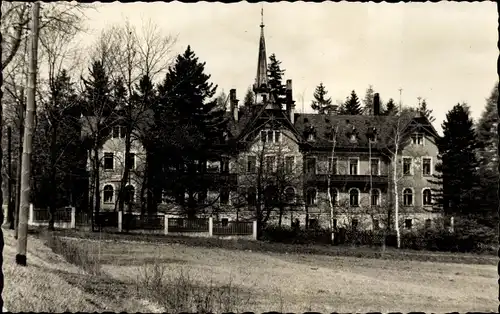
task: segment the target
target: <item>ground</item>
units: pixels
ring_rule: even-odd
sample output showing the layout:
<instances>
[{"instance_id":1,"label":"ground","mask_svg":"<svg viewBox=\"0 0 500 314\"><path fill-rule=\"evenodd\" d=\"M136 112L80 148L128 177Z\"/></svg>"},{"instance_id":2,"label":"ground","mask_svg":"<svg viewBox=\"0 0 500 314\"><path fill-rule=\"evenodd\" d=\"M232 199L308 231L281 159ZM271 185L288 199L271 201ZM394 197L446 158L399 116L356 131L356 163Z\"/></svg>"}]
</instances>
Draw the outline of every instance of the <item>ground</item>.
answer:
<instances>
[{"instance_id":1,"label":"ground","mask_svg":"<svg viewBox=\"0 0 500 314\"><path fill-rule=\"evenodd\" d=\"M134 295L128 287L133 286L146 264L154 263L164 265L166 273L175 275L181 269L200 282L212 281L222 284L229 282L251 298L242 309L258 312L269 311L303 312L307 311L328 312L409 311L437 312L496 311L497 275L495 264L491 263L487 265L375 259L306 254L261 252L215 248L193 247L177 243L160 243L66 239L89 244L98 251L105 277L93 279L46 248L40 240L30 237L28 261L31 267L19 268L13 265L15 248L12 235L7 232L6 239L4 272L6 277L4 297L7 309L14 311L41 311L45 310L68 311L96 310L129 311L162 311L161 307ZM20 304L18 298L22 295L34 300L28 305ZM111 296L108 291L116 291ZM33 297L38 293L41 297Z\"/></svg>"}]
</instances>

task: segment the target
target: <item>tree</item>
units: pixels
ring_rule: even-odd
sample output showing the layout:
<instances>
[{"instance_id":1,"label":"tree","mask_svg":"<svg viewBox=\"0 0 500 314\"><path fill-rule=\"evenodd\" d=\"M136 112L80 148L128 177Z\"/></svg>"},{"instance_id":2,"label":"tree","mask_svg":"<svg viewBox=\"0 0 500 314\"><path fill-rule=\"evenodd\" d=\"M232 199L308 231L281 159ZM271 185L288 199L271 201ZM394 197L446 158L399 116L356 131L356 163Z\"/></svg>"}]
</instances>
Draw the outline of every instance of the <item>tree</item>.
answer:
<instances>
[{"instance_id":1,"label":"tree","mask_svg":"<svg viewBox=\"0 0 500 314\"><path fill-rule=\"evenodd\" d=\"M438 140L439 153L438 158L439 162L436 168L437 172L435 181L442 184L442 188L436 191L436 201L443 207L445 214L468 215L474 215L480 213L482 209L477 206L481 196L478 194L479 180L478 171L479 163L476 156L476 151L479 147L479 145L467 104L457 104L447 113L446 118L442 125L444 136Z\"/></svg>"},{"instance_id":2,"label":"tree","mask_svg":"<svg viewBox=\"0 0 500 314\"><path fill-rule=\"evenodd\" d=\"M313 93L314 98L313 102L312 100L311 108L321 114L332 114L336 113L337 109L336 105L332 104L332 100L330 97L326 98L327 93L328 93L323 83L320 83L316 88L314 94Z\"/></svg>"},{"instance_id":3,"label":"tree","mask_svg":"<svg viewBox=\"0 0 500 314\"><path fill-rule=\"evenodd\" d=\"M342 109L342 114L347 115L360 115L362 112L358 97L357 96L354 90L351 93L351 95L346 101Z\"/></svg>"},{"instance_id":4,"label":"tree","mask_svg":"<svg viewBox=\"0 0 500 314\"><path fill-rule=\"evenodd\" d=\"M251 87L248 87L248 88L245 95L243 103L243 109L244 113L249 114L252 112L252 109L255 102L254 92L252 91Z\"/></svg>"},{"instance_id":5,"label":"tree","mask_svg":"<svg viewBox=\"0 0 500 314\"><path fill-rule=\"evenodd\" d=\"M370 85L369 86L366 90L365 96L362 102L363 102L363 106L364 105L362 110L364 114L371 115L373 115L373 106L374 92L373 87L374 86Z\"/></svg>"},{"instance_id":6,"label":"tree","mask_svg":"<svg viewBox=\"0 0 500 314\"><path fill-rule=\"evenodd\" d=\"M281 69L281 62L276 57L274 53L269 57L270 61L268 68L268 73L270 94L274 97L276 104L281 107L284 103L286 95L286 89L282 82L285 71L284 69Z\"/></svg>"},{"instance_id":7,"label":"tree","mask_svg":"<svg viewBox=\"0 0 500 314\"><path fill-rule=\"evenodd\" d=\"M227 121L224 110L218 107L216 99L212 99L216 92L216 86L209 82L210 76L204 73L205 63L200 63L189 45L185 52L177 57L173 66L171 66L165 78L158 88L159 103L156 109L159 123L156 127L165 135L158 146L163 156L162 167L167 172L164 176L165 180L163 186L166 194L172 197L185 211L188 217L194 217L202 206L197 198L201 198L199 193L205 190L208 183L201 180L193 180L203 168L204 161L212 155L217 144L222 142L227 126Z\"/></svg>"},{"instance_id":8,"label":"tree","mask_svg":"<svg viewBox=\"0 0 500 314\"><path fill-rule=\"evenodd\" d=\"M432 109L428 109L427 104L425 99L423 99L423 100L419 105L417 109L417 110L420 114L428 119L431 123L435 121L435 119L432 115Z\"/></svg>"},{"instance_id":9,"label":"tree","mask_svg":"<svg viewBox=\"0 0 500 314\"><path fill-rule=\"evenodd\" d=\"M34 131L35 115L35 100L37 76L37 58L38 48L39 22L40 2L34 2L32 10L32 17L30 55L30 62L26 114L25 131L23 143L23 156L22 165L21 188L19 223L19 233L16 258L16 264L26 266L27 235L28 227L30 195L31 158L32 144L32 139Z\"/></svg>"},{"instance_id":10,"label":"tree","mask_svg":"<svg viewBox=\"0 0 500 314\"><path fill-rule=\"evenodd\" d=\"M92 222L94 228L95 220L99 215L101 202L100 195L100 184L101 158L100 149L109 135L116 120L115 107L111 94L111 83L101 60L94 61L89 69L89 75L87 79L82 78L85 88L82 98L82 106L83 112L82 116L84 139L88 147L91 163L91 176L92 174L91 184L94 218Z\"/></svg>"},{"instance_id":11,"label":"tree","mask_svg":"<svg viewBox=\"0 0 500 314\"><path fill-rule=\"evenodd\" d=\"M227 111L227 107L228 95L222 90L219 94L216 99L217 99L217 106L222 110Z\"/></svg>"},{"instance_id":12,"label":"tree","mask_svg":"<svg viewBox=\"0 0 500 314\"><path fill-rule=\"evenodd\" d=\"M498 133L497 129L499 120L497 106L499 94L498 89L498 81L494 87L489 97L486 101L486 105L476 126L477 135L480 146L477 152L478 156L481 186L481 207L487 209L491 215L495 216L496 220L498 203L497 189L499 161L498 156L498 141L497 139Z\"/></svg>"},{"instance_id":13,"label":"tree","mask_svg":"<svg viewBox=\"0 0 500 314\"><path fill-rule=\"evenodd\" d=\"M384 112L384 115L393 116L397 114L398 113L398 109L397 106L392 98L390 98L386 105L386 108Z\"/></svg>"}]
</instances>

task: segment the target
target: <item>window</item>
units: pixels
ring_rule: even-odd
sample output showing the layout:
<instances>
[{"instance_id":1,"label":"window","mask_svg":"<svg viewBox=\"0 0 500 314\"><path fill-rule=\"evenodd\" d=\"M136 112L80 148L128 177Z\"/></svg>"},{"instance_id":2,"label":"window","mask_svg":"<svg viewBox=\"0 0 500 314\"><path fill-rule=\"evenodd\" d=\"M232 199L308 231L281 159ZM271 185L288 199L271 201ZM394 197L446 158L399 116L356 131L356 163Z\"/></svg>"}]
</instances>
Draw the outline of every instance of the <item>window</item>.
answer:
<instances>
[{"instance_id":1,"label":"window","mask_svg":"<svg viewBox=\"0 0 500 314\"><path fill-rule=\"evenodd\" d=\"M358 219L352 219L352 227L353 229L357 229L357 228L359 224Z\"/></svg>"},{"instance_id":2,"label":"window","mask_svg":"<svg viewBox=\"0 0 500 314\"><path fill-rule=\"evenodd\" d=\"M256 157L254 156L247 156L247 172L250 173L256 173Z\"/></svg>"},{"instance_id":3,"label":"window","mask_svg":"<svg viewBox=\"0 0 500 314\"><path fill-rule=\"evenodd\" d=\"M335 188L331 188L330 191L331 196L332 200L333 206L337 206L338 204L338 190Z\"/></svg>"},{"instance_id":4,"label":"window","mask_svg":"<svg viewBox=\"0 0 500 314\"><path fill-rule=\"evenodd\" d=\"M114 191L113 186L111 185L105 185L103 191L103 202L106 203L113 203Z\"/></svg>"},{"instance_id":5,"label":"window","mask_svg":"<svg viewBox=\"0 0 500 314\"><path fill-rule=\"evenodd\" d=\"M411 189L409 188L407 188L403 190L403 202L404 206L412 206L413 204L413 193Z\"/></svg>"},{"instance_id":6,"label":"window","mask_svg":"<svg viewBox=\"0 0 500 314\"><path fill-rule=\"evenodd\" d=\"M425 222L425 228L429 229L430 227L431 229L432 224L432 220L430 219L426 219Z\"/></svg>"},{"instance_id":7,"label":"window","mask_svg":"<svg viewBox=\"0 0 500 314\"><path fill-rule=\"evenodd\" d=\"M309 133L307 139L309 141L315 141L315 137L314 133Z\"/></svg>"},{"instance_id":8,"label":"window","mask_svg":"<svg viewBox=\"0 0 500 314\"><path fill-rule=\"evenodd\" d=\"M293 187L289 187L285 189L285 195L286 201L288 204L292 204L295 203L295 191Z\"/></svg>"},{"instance_id":9,"label":"window","mask_svg":"<svg viewBox=\"0 0 500 314\"><path fill-rule=\"evenodd\" d=\"M412 169L412 158L403 158L403 174L406 175L411 175Z\"/></svg>"},{"instance_id":10,"label":"window","mask_svg":"<svg viewBox=\"0 0 500 314\"><path fill-rule=\"evenodd\" d=\"M309 227L313 229L315 229L319 228L319 224L317 219L309 219Z\"/></svg>"},{"instance_id":11,"label":"window","mask_svg":"<svg viewBox=\"0 0 500 314\"><path fill-rule=\"evenodd\" d=\"M114 126L112 129L112 138L125 138L126 132L125 127L121 126Z\"/></svg>"},{"instance_id":12,"label":"window","mask_svg":"<svg viewBox=\"0 0 500 314\"><path fill-rule=\"evenodd\" d=\"M128 159L129 170L134 170L136 166L136 162L135 153L129 153L129 161Z\"/></svg>"},{"instance_id":13,"label":"window","mask_svg":"<svg viewBox=\"0 0 500 314\"><path fill-rule=\"evenodd\" d=\"M380 191L377 189L372 189L371 194L371 205L374 206L379 206L380 204Z\"/></svg>"},{"instance_id":14,"label":"window","mask_svg":"<svg viewBox=\"0 0 500 314\"><path fill-rule=\"evenodd\" d=\"M379 230L380 228L380 224L378 219L373 219L373 230Z\"/></svg>"},{"instance_id":15,"label":"window","mask_svg":"<svg viewBox=\"0 0 500 314\"><path fill-rule=\"evenodd\" d=\"M288 174L290 174L294 172L295 158L294 156L286 156L285 159L285 172Z\"/></svg>"},{"instance_id":16,"label":"window","mask_svg":"<svg viewBox=\"0 0 500 314\"><path fill-rule=\"evenodd\" d=\"M349 194L350 202L350 206L353 207L358 207L359 205L359 192L358 190L353 188L353 189L350 190Z\"/></svg>"},{"instance_id":17,"label":"window","mask_svg":"<svg viewBox=\"0 0 500 314\"><path fill-rule=\"evenodd\" d=\"M225 205L229 204L229 200L230 192L228 188L222 188L220 194L220 204Z\"/></svg>"},{"instance_id":18,"label":"window","mask_svg":"<svg viewBox=\"0 0 500 314\"><path fill-rule=\"evenodd\" d=\"M253 187L251 187L247 189L247 202L249 206L255 206L257 201L257 196L256 189Z\"/></svg>"},{"instance_id":19,"label":"window","mask_svg":"<svg viewBox=\"0 0 500 314\"><path fill-rule=\"evenodd\" d=\"M331 158L331 156L328 160L328 173L333 175L337 175L337 158Z\"/></svg>"},{"instance_id":20,"label":"window","mask_svg":"<svg viewBox=\"0 0 500 314\"><path fill-rule=\"evenodd\" d=\"M422 158L422 175L425 176L430 176L431 174L431 163L432 159L430 158Z\"/></svg>"},{"instance_id":21,"label":"window","mask_svg":"<svg viewBox=\"0 0 500 314\"><path fill-rule=\"evenodd\" d=\"M208 173L218 173L220 170L220 162L217 160L209 160L208 159L206 168Z\"/></svg>"},{"instance_id":22,"label":"window","mask_svg":"<svg viewBox=\"0 0 500 314\"><path fill-rule=\"evenodd\" d=\"M222 217L221 222L222 227L227 227L229 223L229 219L227 218L223 218Z\"/></svg>"},{"instance_id":23,"label":"window","mask_svg":"<svg viewBox=\"0 0 500 314\"><path fill-rule=\"evenodd\" d=\"M412 144L417 145L423 145L424 143L424 138L422 133L416 133L411 136L412 142Z\"/></svg>"},{"instance_id":24,"label":"window","mask_svg":"<svg viewBox=\"0 0 500 314\"><path fill-rule=\"evenodd\" d=\"M379 175L380 168L379 165L379 159L377 158L371 158L370 162L371 174L372 175Z\"/></svg>"},{"instance_id":25,"label":"window","mask_svg":"<svg viewBox=\"0 0 500 314\"><path fill-rule=\"evenodd\" d=\"M422 197L423 195L423 202L422 202L424 206L428 206L432 205L432 194L431 189L424 189L423 192Z\"/></svg>"},{"instance_id":26,"label":"window","mask_svg":"<svg viewBox=\"0 0 500 314\"><path fill-rule=\"evenodd\" d=\"M349 161L349 174L352 175L358 175L358 164L359 160L355 158L350 158Z\"/></svg>"},{"instance_id":27,"label":"window","mask_svg":"<svg viewBox=\"0 0 500 314\"><path fill-rule=\"evenodd\" d=\"M229 158L227 157L223 157L221 161L221 172L224 173L229 173Z\"/></svg>"},{"instance_id":28,"label":"window","mask_svg":"<svg viewBox=\"0 0 500 314\"><path fill-rule=\"evenodd\" d=\"M310 157L306 159L306 172L310 174L315 174L316 172L316 159L312 157Z\"/></svg>"},{"instance_id":29,"label":"window","mask_svg":"<svg viewBox=\"0 0 500 314\"><path fill-rule=\"evenodd\" d=\"M125 189L125 203L128 204L133 204L135 199L135 189L132 185L128 185Z\"/></svg>"},{"instance_id":30,"label":"window","mask_svg":"<svg viewBox=\"0 0 500 314\"><path fill-rule=\"evenodd\" d=\"M269 207L274 207L276 204L278 200L277 195L277 190L275 186L269 186L265 188L264 193L264 197L265 205Z\"/></svg>"},{"instance_id":31,"label":"window","mask_svg":"<svg viewBox=\"0 0 500 314\"><path fill-rule=\"evenodd\" d=\"M405 228L409 230L412 229L412 219L405 219Z\"/></svg>"},{"instance_id":32,"label":"window","mask_svg":"<svg viewBox=\"0 0 500 314\"><path fill-rule=\"evenodd\" d=\"M274 173L275 171L276 156L269 155L271 156L265 156L266 165L266 169L267 173Z\"/></svg>"},{"instance_id":33,"label":"window","mask_svg":"<svg viewBox=\"0 0 500 314\"><path fill-rule=\"evenodd\" d=\"M104 170L113 170L114 168L114 154L112 153L104 153Z\"/></svg>"},{"instance_id":34,"label":"window","mask_svg":"<svg viewBox=\"0 0 500 314\"><path fill-rule=\"evenodd\" d=\"M315 189L309 189L306 194L306 203L308 206L312 206L316 204L316 194L317 194Z\"/></svg>"},{"instance_id":35,"label":"window","mask_svg":"<svg viewBox=\"0 0 500 314\"><path fill-rule=\"evenodd\" d=\"M264 143L267 142L271 143L275 142L276 143L281 142L281 132L276 130L277 131L269 130L262 130L260 134L261 141Z\"/></svg>"}]
</instances>

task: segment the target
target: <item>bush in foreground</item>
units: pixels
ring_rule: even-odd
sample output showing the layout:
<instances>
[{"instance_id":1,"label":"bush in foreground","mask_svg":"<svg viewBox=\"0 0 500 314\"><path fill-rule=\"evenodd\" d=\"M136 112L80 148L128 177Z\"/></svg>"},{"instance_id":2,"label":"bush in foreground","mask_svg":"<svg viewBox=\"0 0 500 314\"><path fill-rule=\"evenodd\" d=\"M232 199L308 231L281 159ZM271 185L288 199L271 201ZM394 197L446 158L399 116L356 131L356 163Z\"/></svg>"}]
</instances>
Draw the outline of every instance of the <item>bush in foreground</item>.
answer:
<instances>
[{"instance_id":1,"label":"bush in foreground","mask_svg":"<svg viewBox=\"0 0 500 314\"><path fill-rule=\"evenodd\" d=\"M138 293L143 295L154 301L161 306L163 311L170 313L190 312L203 313L214 313L241 312L244 308L248 308L250 302L250 298L245 296L239 288L233 285L231 279L227 284L219 285L210 280L208 284L192 278L190 274L180 269L176 270L165 264L159 263L153 263L140 266L136 282Z\"/></svg>"}]
</instances>

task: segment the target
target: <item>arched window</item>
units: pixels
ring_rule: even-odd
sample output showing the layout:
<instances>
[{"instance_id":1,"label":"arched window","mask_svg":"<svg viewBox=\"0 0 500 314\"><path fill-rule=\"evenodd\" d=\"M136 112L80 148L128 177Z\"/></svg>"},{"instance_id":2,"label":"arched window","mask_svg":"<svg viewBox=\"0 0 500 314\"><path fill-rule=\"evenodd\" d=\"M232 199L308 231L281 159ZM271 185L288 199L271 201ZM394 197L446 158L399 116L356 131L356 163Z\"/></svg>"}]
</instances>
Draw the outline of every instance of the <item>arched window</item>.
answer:
<instances>
[{"instance_id":1,"label":"arched window","mask_svg":"<svg viewBox=\"0 0 500 314\"><path fill-rule=\"evenodd\" d=\"M359 205L359 190L354 188L350 190L349 195L350 206L353 207L358 207Z\"/></svg>"},{"instance_id":2,"label":"arched window","mask_svg":"<svg viewBox=\"0 0 500 314\"><path fill-rule=\"evenodd\" d=\"M106 203L113 203L114 191L114 189L112 185L105 185L103 191L103 202Z\"/></svg>"},{"instance_id":3,"label":"arched window","mask_svg":"<svg viewBox=\"0 0 500 314\"><path fill-rule=\"evenodd\" d=\"M413 193L411 189L409 188L407 188L403 190L403 202L404 206L412 206L413 204Z\"/></svg>"},{"instance_id":4,"label":"arched window","mask_svg":"<svg viewBox=\"0 0 500 314\"><path fill-rule=\"evenodd\" d=\"M379 206L380 204L380 191L377 189L372 189L371 194L371 205L374 206Z\"/></svg>"},{"instance_id":5,"label":"arched window","mask_svg":"<svg viewBox=\"0 0 500 314\"><path fill-rule=\"evenodd\" d=\"M133 203L134 203L135 199L135 188L131 185L127 185L125 189L125 199L124 199L126 204Z\"/></svg>"},{"instance_id":6,"label":"arched window","mask_svg":"<svg viewBox=\"0 0 500 314\"><path fill-rule=\"evenodd\" d=\"M432 205L432 194L431 189L424 189L423 192L423 205L426 206Z\"/></svg>"},{"instance_id":7,"label":"arched window","mask_svg":"<svg viewBox=\"0 0 500 314\"><path fill-rule=\"evenodd\" d=\"M306 203L308 206L312 206L316 204L316 196L317 194L316 189L310 188L312 189L307 190L306 197Z\"/></svg>"},{"instance_id":8,"label":"arched window","mask_svg":"<svg viewBox=\"0 0 500 314\"><path fill-rule=\"evenodd\" d=\"M293 204L295 201L295 189L292 187L287 187L285 190L285 194L286 202L289 204Z\"/></svg>"},{"instance_id":9,"label":"arched window","mask_svg":"<svg viewBox=\"0 0 500 314\"><path fill-rule=\"evenodd\" d=\"M337 206L338 204L338 190L335 188L331 188L330 191L331 196L332 200L333 206Z\"/></svg>"}]
</instances>

